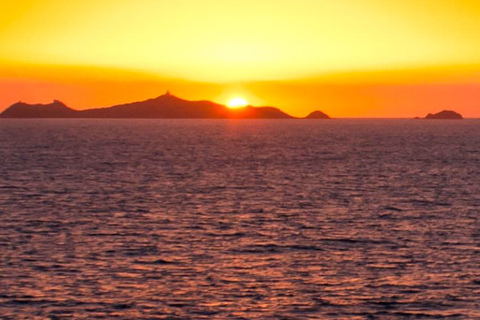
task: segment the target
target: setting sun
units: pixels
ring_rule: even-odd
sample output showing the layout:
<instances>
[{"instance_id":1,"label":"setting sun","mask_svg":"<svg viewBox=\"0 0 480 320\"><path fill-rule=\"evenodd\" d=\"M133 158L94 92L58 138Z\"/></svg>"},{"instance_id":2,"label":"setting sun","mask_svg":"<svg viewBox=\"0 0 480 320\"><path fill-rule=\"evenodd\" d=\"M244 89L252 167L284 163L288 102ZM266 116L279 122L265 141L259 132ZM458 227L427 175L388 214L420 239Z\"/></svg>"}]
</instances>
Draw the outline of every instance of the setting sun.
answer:
<instances>
[{"instance_id":1,"label":"setting sun","mask_svg":"<svg viewBox=\"0 0 480 320\"><path fill-rule=\"evenodd\" d=\"M227 103L227 107L232 108L241 108L247 106L247 101L241 98L235 97L237 98L234 98Z\"/></svg>"}]
</instances>

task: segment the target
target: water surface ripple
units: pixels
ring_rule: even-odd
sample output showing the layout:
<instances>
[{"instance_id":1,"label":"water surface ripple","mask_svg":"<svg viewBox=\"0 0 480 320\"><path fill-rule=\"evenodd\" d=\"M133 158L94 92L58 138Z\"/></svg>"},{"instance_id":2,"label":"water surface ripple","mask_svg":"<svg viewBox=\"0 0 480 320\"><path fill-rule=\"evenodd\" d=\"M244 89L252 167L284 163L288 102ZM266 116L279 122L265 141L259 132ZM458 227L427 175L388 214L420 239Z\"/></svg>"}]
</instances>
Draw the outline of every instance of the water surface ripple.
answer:
<instances>
[{"instance_id":1,"label":"water surface ripple","mask_svg":"<svg viewBox=\"0 0 480 320\"><path fill-rule=\"evenodd\" d=\"M314 121L302 120L5 120L0 122L0 316L4 319L96 319L287 319L480 318L480 127L478 121L351 120Z\"/></svg>"}]
</instances>

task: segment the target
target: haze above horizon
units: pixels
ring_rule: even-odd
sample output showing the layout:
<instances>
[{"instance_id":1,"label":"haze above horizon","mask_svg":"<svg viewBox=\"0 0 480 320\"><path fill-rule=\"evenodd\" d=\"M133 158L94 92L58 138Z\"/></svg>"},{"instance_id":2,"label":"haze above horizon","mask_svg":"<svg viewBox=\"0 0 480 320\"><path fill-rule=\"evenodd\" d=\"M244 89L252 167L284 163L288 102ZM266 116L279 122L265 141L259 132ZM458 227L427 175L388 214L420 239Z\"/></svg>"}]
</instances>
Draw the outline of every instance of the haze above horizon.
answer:
<instances>
[{"instance_id":1,"label":"haze above horizon","mask_svg":"<svg viewBox=\"0 0 480 320\"><path fill-rule=\"evenodd\" d=\"M345 0L335 1L284 0L280 2L271 0L221 1L165 0L161 1L103 0L66 1L54 0L22 0L6 2L0 15L0 87L0 111L15 101L46 102L57 98L79 109L145 99L169 89L189 99L208 99L224 104L237 95L255 105L274 105L295 116L303 116L317 109L336 116L409 117L452 108L468 117L480 117L480 3L474 0L416 1Z\"/></svg>"}]
</instances>

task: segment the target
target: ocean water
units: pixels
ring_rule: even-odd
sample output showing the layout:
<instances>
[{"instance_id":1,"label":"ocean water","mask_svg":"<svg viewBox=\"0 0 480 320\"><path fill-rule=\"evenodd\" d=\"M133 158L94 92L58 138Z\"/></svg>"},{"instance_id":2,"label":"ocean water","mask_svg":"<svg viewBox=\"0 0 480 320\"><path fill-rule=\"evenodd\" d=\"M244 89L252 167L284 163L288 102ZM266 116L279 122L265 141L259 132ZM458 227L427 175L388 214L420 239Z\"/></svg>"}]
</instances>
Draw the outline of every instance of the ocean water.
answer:
<instances>
[{"instance_id":1,"label":"ocean water","mask_svg":"<svg viewBox=\"0 0 480 320\"><path fill-rule=\"evenodd\" d=\"M480 318L480 121L350 120L315 121L297 120L2 120L0 130L0 319L333 319L344 318L355 319Z\"/></svg>"}]
</instances>

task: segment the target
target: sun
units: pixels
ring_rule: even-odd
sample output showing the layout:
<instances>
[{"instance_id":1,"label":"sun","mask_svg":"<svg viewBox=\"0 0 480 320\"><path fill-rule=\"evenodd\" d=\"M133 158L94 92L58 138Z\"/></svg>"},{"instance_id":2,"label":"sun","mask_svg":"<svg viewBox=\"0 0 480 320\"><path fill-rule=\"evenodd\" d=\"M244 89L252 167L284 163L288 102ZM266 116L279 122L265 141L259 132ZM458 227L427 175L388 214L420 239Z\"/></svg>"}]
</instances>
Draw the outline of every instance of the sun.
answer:
<instances>
[{"instance_id":1,"label":"sun","mask_svg":"<svg viewBox=\"0 0 480 320\"><path fill-rule=\"evenodd\" d=\"M232 108L241 108L247 106L248 103L247 102L245 99L237 97L235 97L227 103L227 107Z\"/></svg>"}]
</instances>

